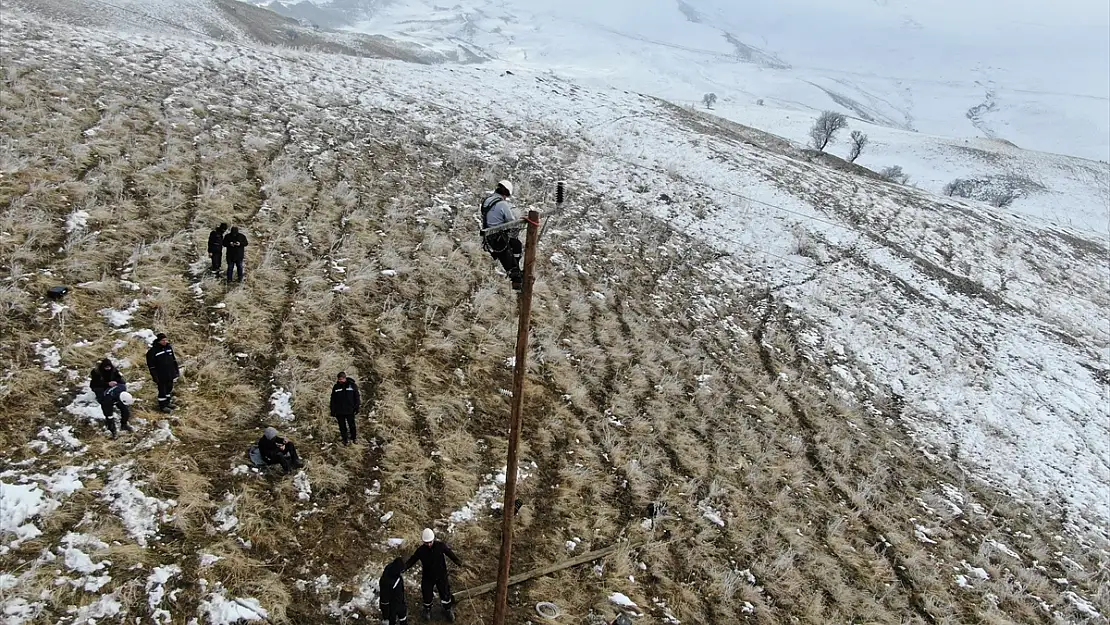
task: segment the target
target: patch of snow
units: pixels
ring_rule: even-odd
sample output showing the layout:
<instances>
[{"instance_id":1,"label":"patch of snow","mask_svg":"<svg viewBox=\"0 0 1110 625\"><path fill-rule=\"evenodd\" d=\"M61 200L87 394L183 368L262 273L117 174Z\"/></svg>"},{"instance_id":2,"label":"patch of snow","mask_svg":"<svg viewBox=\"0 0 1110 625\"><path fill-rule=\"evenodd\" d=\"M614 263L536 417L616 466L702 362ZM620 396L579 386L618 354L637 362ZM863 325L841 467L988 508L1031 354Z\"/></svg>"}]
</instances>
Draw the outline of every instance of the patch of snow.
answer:
<instances>
[{"instance_id":1,"label":"patch of snow","mask_svg":"<svg viewBox=\"0 0 1110 625\"><path fill-rule=\"evenodd\" d=\"M86 447L73 435L71 426L65 425L55 429L45 426L39 431L37 436L42 439L58 448L75 452L82 452ZM102 414L97 407L98 413L102 419ZM75 404L71 404L67 409L73 408Z\"/></svg>"},{"instance_id":2,"label":"patch of snow","mask_svg":"<svg viewBox=\"0 0 1110 625\"><path fill-rule=\"evenodd\" d=\"M987 539L986 543L992 546L996 549L1009 556L1017 560L1022 561L1019 555L1007 546L997 541L992 539Z\"/></svg>"},{"instance_id":3,"label":"patch of snow","mask_svg":"<svg viewBox=\"0 0 1110 625\"><path fill-rule=\"evenodd\" d=\"M63 546L59 546L56 551L63 556L63 563L69 570L86 575L100 571L112 563L106 560L94 563L91 557L79 547L84 547L96 551L104 551L108 550L108 544L90 535L74 533L70 532L62 540Z\"/></svg>"},{"instance_id":4,"label":"patch of snow","mask_svg":"<svg viewBox=\"0 0 1110 625\"><path fill-rule=\"evenodd\" d=\"M81 422L90 423L100 422L103 418L103 414L102 409L96 398L95 394L88 386L86 381L81 391L65 409L69 413L78 418ZM40 430L40 437L43 435ZM44 431L48 429L44 427Z\"/></svg>"},{"instance_id":5,"label":"patch of snow","mask_svg":"<svg viewBox=\"0 0 1110 625\"><path fill-rule=\"evenodd\" d=\"M307 473L302 470L295 475L293 480L294 484L298 491L298 499L305 501L310 500L312 491L311 484Z\"/></svg>"},{"instance_id":6,"label":"patch of snow","mask_svg":"<svg viewBox=\"0 0 1110 625\"><path fill-rule=\"evenodd\" d=\"M707 501L703 501L698 504L698 510L702 512L703 515L706 519L722 528L726 526L726 522L721 516L719 512L709 505Z\"/></svg>"},{"instance_id":7,"label":"patch of snow","mask_svg":"<svg viewBox=\"0 0 1110 625\"><path fill-rule=\"evenodd\" d=\"M106 319L110 326L117 328L124 328L129 324L133 316L139 307L139 300L135 299L124 309L120 309L104 308L99 311Z\"/></svg>"},{"instance_id":8,"label":"patch of snow","mask_svg":"<svg viewBox=\"0 0 1110 625\"><path fill-rule=\"evenodd\" d=\"M292 399L291 393L281 388L276 388L270 396L272 407L269 414L277 418L280 422L285 423L292 422L295 418L291 403Z\"/></svg>"},{"instance_id":9,"label":"patch of snow","mask_svg":"<svg viewBox=\"0 0 1110 625\"><path fill-rule=\"evenodd\" d=\"M24 625L30 623L37 617L44 607L44 604L40 602L29 602L25 599L21 597L16 597L0 602L0 613L4 618L3 625Z\"/></svg>"},{"instance_id":10,"label":"patch of snow","mask_svg":"<svg viewBox=\"0 0 1110 625\"><path fill-rule=\"evenodd\" d=\"M937 544L937 542L928 537L934 531L915 523L914 528L915 536L919 542L929 544Z\"/></svg>"},{"instance_id":11,"label":"patch of snow","mask_svg":"<svg viewBox=\"0 0 1110 625\"><path fill-rule=\"evenodd\" d=\"M45 338L33 344L34 351L41 359L42 368L46 371L55 372L60 372L61 355L59 349L48 339Z\"/></svg>"},{"instance_id":12,"label":"patch of snow","mask_svg":"<svg viewBox=\"0 0 1110 625\"><path fill-rule=\"evenodd\" d=\"M73 211L67 218L66 223L66 232L71 233L77 230L85 229L90 215L88 211L81 209Z\"/></svg>"},{"instance_id":13,"label":"patch of snow","mask_svg":"<svg viewBox=\"0 0 1110 625\"><path fill-rule=\"evenodd\" d=\"M144 494L140 489L146 482L132 479L133 462L129 461L111 468L109 475L108 482L102 490L102 499L109 503L109 508L119 516L128 532L140 546L146 546L149 539L157 536L159 522L172 520L171 510L177 503L173 500L162 500Z\"/></svg>"},{"instance_id":14,"label":"patch of snow","mask_svg":"<svg viewBox=\"0 0 1110 625\"><path fill-rule=\"evenodd\" d=\"M147 345L153 344L156 338L156 333L151 329L141 329L130 333L130 336L137 338L144 342Z\"/></svg>"},{"instance_id":15,"label":"patch of snow","mask_svg":"<svg viewBox=\"0 0 1110 625\"><path fill-rule=\"evenodd\" d=\"M638 609L639 606L630 599L630 598L623 594L618 592L614 592L609 596L609 600L616 605L627 608Z\"/></svg>"},{"instance_id":16,"label":"patch of snow","mask_svg":"<svg viewBox=\"0 0 1110 625\"><path fill-rule=\"evenodd\" d=\"M116 592L108 595L103 595L95 602L82 607L77 610L74 618L73 625L97 625L97 619L101 619L118 615L124 607L119 600Z\"/></svg>"},{"instance_id":17,"label":"patch of snow","mask_svg":"<svg viewBox=\"0 0 1110 625\"><path fill-rule=\"evenodd\" d=\"M380 518L380 522L384 524L388 522L394 515L394 511L389 511L381 516Z\"/></svg>"},{"instance_id":18,"label":"patch of snow","mask_svg":"<svg viewBox=\"0 0 1110 625\"><path fill-rule=\"evenodd\" d=\"M222 557L207 553L199 553L199 568L206 568L212 566L216 562L223 559Z\"/></svg>"},{"instance_id":19,"label":"patch of snow","mask_svg":"<svg viewBox=\"0 0 1110 625\"><path fill-rule=\"evenodd\" d=\"M41 535L41 530L29 520L37 516L42 516L51 512L58 506L57 502L44 497L43 491L35 484L9 484L0 480L0 536L14 536L13 540L5 544L0 543L0 554L6 553L10 548L17 547L25 541Z\"/></svg>"},{"instance_id":20,"label":"patch of snow","mask_svg":"<svg viewBox=\"0 0 1110 625\"><path fill-rule=\"evenodd\" d=\"M82 489L85 486L79 477L80 468L72 466L66 466L45 477L44 484L50 493L58 495L69 495L78 490Z\"/></svg>"},{"instance_id":21,"label":"patch of snow","mask_svg":"<svg viewBox=\"0 0 1110 625\"><path fill-rule=\"evenodd\" d=\"M1093 618L1100 618L1101 614L1096 610L1092 604L1072 591L1066 591L1061 594L1065 598L1079 611Z\"/></svg>"},{"instance_id":22,"label":"patch of snow","mask_svg":"<svg viewBox=\"0 0 1110 625\"><path fill-rule=\"evenodd\" d=\"M392 269L389 269L381 271L381 275L388 277L394 277L397 275L397 271Z\"/></svg>"},{"instance_id":23,"label":"patch of snow","mask_svg":"<svg viewBox=\"0 0 1110 625\"><path fill-rule=\"evenodd\" d=\"M391 549L400 547L404 544L405 540L404 538L388 538L385 543L386 547Z\"/></svg>"},{"instance_id":24,"label":"patch of snow","mask_svg":"<svg viewBox=\"0 0 1110 625\"><path fill-rule=\"evenodd\" d=\"M218 533L225 534L229 532L237 526L239 521L234 512L239 497L227 492L224 497L224 503L217 510L213 517L214 527L214 531Z\"/></svg>"},{"instance_id":25,"label":"patch of snow","mask_svg":"<svg viewBox=\"0 0 1110 625\"><path fill-rule=\"evenodd\" d=\"M165 586L170 579L181 574L180 566L171 564L171 565L155 567L146 582L146 588L148 595L148 604L152 612L151 618L157 625L169 625L172 621L171 613L160 607L166 594Z\"/></svg>"},{"instance_id":26,"label":"patch of snow","mask_svg":"<svg viewBox=\"0 0 1110 625\"><path fill-rule=\"evenodd\" d=\"M332 287L332 291L340 293L349 291L350 287L344 283L339 283Z\"/></svg>"},{"instance_id":27,"label":"patch of snow","mask_svg":"<svg viewBox=\"0 0 1110 625\"><path fill-rule=\"evenodd\" d=\"M162 443L175 442L178 440L171 431L169 421L165 420L160 420L149 436L134 446L135 452L148 450Z\"/></svg>"},{"instance_id":28,"label":"patch of snow","mask_svg":"<svg viewBox=\"0 0 1110 625\"><path fill-rule=\"evenodd\" d=\"M208 617L206 621L212 625L232 625L242 620L249 621L264 620L268 618L268 613L256 598L238 598L228 599L222 586L217 584L213 592L209 593L206 599L201 601L198 608L200 614Z\"/></svg>"},{"instance_id":29,"label":"patch of snow","mask_svg":"<svg viewBox=\"0 0 1110 625\"><path fill-rule=\"evenodd\" d=\"M504 466L496 475L490 474L485 476L485 483L480 486L475 496L461 508L450 515L447 532L451 532L459 524L474 520L483 509L501 510L502 504L500 500L506 480L506 470ZM517 477L518 483L529 477L536 468L536 463L530 463L526 466L518 467Z\"/></svg>"}]
</instances>

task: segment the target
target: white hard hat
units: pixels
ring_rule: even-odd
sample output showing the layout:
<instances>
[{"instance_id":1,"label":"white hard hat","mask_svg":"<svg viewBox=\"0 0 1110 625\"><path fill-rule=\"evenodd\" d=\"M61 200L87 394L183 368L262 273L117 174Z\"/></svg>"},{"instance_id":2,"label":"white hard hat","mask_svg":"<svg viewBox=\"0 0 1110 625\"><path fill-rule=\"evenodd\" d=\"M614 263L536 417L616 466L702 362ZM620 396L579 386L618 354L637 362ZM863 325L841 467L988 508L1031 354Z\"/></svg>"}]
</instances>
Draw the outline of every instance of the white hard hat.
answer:
<instances>
[{"instance_id":1,"label":"white hard hat","mask_svg":"<svg viewBox=\"0 0 1110 625\"><path fill-rule=\"evenodd\" d=\"M422 533L422 542L433 542L435 539L435 534L433 530L429 528L425 528Z\"/></svg>"},{"instance_id":2,"label":"white hard hat","mask_svg":"<svg viewBox=\"0 0 1110 625\"><path fill-rule=\"evenodd\" d=\"M513 194L513 186L511 182L507 180L502 180L497 184L506 190L510 196Z\"/></svg>"},{"instance_id":3,"label":"white hard hat","mask_svg":"<svg viewBox=\"0 0 1110 625\"><path fill-rule=\"evenodd\" d=\"M125 391L120 393L119 400L125 405L131 406L134 402L134 398L129 392Z\"/></svg>"}]
</instances>

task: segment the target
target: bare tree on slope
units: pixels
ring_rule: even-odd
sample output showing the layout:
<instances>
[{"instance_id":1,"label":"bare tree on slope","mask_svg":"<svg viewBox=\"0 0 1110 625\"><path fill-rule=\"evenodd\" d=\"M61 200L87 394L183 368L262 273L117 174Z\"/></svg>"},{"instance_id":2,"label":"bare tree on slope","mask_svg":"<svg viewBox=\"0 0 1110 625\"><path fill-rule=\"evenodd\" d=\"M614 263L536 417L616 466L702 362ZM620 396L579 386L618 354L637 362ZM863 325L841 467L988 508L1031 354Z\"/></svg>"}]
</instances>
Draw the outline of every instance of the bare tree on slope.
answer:
<instances>
[{"instance_id":1,"label":"bare tree on slope","mask_svg":"<svg viewBox=\"0 0 1110 625\"><path fill-rule=\"evenodd\" d=\"M850 136L851 142L851 149L848 160L850 163L854 163L861 154L863 150L869 142L868 136L861 131L857 130L852 131Z\"/></svg>"},{"instance_id":2,"label":"bare tree on slope","mask_svg":"<svg viewBox=\"0 0 1110 625\"><path fill-rule=\"evenodd\" d=\"M836 134L841 130L847 127L847 119L843 114L831 111L825 111L818 117L810 131L810 136L813 147L819 151L824 151L825 147L831 142L835 140Z\"/></svg>"}]
</instances>

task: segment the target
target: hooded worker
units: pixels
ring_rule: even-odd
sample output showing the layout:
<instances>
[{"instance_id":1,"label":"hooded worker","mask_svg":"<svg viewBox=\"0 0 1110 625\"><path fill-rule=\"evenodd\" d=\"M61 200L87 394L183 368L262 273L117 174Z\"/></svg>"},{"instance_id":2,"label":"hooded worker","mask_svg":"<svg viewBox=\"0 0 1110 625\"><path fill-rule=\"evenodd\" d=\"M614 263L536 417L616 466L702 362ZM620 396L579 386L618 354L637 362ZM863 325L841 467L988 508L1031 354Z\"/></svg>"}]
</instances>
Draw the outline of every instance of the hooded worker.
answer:
<instances>
[{"instance_id":1,"label":"hooded worker","mask_svg":"<svg viewBox=\"0 0 1110 625\"><path fill-rule=\"evenodd\" d=\"M442 607L449 622L453 622L455 618L453 611L453 597L450 589L446 558L450 558L458 567L463 564L447 544L436 539L433 529L427 528L422 531L422 544L404 565L406 571L420 561L422 568L421 587L424 619L430 619L433 599L433 591L438 592Z\"/></svg>"},{"instance_id":2,"label":"hooded worker","mask_svg":"<svg viewBox=\"0 0 1110 625\"><path fill-rule=\"evenodd\" d=\"M267 427L257 444L260 453L267 464L280 464L286 474L290 473L293 469L303 467L303 464L292 441L280 436L275 428Z\"/></svg>"},{"instance_id":3,"label":"hooded worker","mask_svg":"<svg viewBox=\"0 0 1110 625\"><path fill-rule=\"evenodd\" d=\"M98 402L101 401L106 390L124 382L121 374L109 358L105 358L91 371L89 383L90 388L94 393Z\"/></svg>"},{"instance_id":4,"label":"hooded worker","mask_svg":"<svg viewBox=\"0 0 1110 625\"><path fill-rule=\"evenodd\" d=\"M404 581L402 575L405 570L405 564L403 558L397 557L386 566L380 578L379 606L381 613L382 625L397 625L407 623L407 605Z\"/></svg>"},{"instance_id":5,"label":"hooded worker","mask_svg":"<svg viewBox=\"0 0 1110 625\"><path fill-rule=\"evenodd\" d=\"M218 278L220 272L223 254L223 244L224 234L228 228L228 224L224 223L220 223L216 228L211 231L208 240L207 248L211 261L211 269Z\"/></svg>"}]
</instances>

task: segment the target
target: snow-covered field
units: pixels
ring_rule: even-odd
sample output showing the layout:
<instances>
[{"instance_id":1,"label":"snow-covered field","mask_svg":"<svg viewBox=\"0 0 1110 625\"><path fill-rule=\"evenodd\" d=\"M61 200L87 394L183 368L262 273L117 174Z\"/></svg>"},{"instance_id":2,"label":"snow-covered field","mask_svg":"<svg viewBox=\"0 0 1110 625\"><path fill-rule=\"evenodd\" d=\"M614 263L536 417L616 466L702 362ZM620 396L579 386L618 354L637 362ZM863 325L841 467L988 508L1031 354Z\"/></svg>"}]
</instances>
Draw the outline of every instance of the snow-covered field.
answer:
<instances>
[{"instance_id":1,"label":"snow-covered field","mask_svg":"<svg viewBox=\"0 0 1110 625\"><path fill-rule=\"evenodd\" d=\"M1045 620L1096 621L1107 608L1088 569L1105 560L1110 519L1110 308L1106 246L1099 224L1110 220L1110 207L1096 202L1107 166L973 141L967 146L1014 159L1005 169L1043 179L1053 195L1003 211L804 162L793 156L746 141L741 129L683 107L621 90L591 88L520 64L428 67L172 37L46 25L37 17L5 10L1 52L9 81L57 70L58 79L87 80L28 58L88 67L121 82L128 76L168 91L144 98L163 116L150 136L192 135L196 168L212 167L198 151L210 141L217 147L230 136L224 120L251 120L239 144L268 147L284 135L291 154L274 157L310 163L302 186L319 188L314 202L291 201L294 175L260 178L257 210L248 211L259 273L289 280L223 294L199 276L198 257L205 226L194 214L165 234L176 238L138 247L123 269L81 285L93 294L120 287L108 305L33 308L24 331L61 333L78 323L100 355L139 359L154 323L175 323L173 312L196 314L194 352L247 370L216 391L219 414L189 415L182 426L136 418L138 437L122 449L103 447L102 435L82 419L96 416L85 387L82 345L34 335L20 359L63 390L39 404L43 426L3 457L2 555L19 568L0 576L0 604L8 624L32 623L47 607L43 594L54 569L73 607L74 624L128 615L124 594L104 572L122 560L140 575L147 610L156 623L195 618L214 623L272 617L275 588L228 574L226 580L204 572L264 546L252 544L245 500L235 494L264 478L241 466L240 450L216 451L226 441L210 433L228 421L251 428L275 418L323 457L322 431L307 403L306 368L319 371L338 362L321 357L310 366L285 350L283 338L317 349L319 327L270 337L274 319L279 329L298 321L314 299L330 304L397 288L356 330L383 351L393 343L388 321L409 313L425 320L472 308L495 337L508 314L486 321L492 295L480 281L461 303L422 303L409 309L403 293L433 270L411 268L379 228L401 227L378 215L334 209L355 196L348 184L362 184L372 176L334 184L335 200L319 203L322 174L386 148L378 130L351 129L359 123L385 128L391 119L418 128L408 147L439 146L461 162L473 156L492 177L519 180L523 202L543 205L541 181L558 174L573 190L567 211L551 216L540 299L569 282L580 294L565 309L584 318L622 311L624 286L606 267L686 267L692 257L718 259L692 269L689 299L675 298L665 278L634 303L657 316L641 315L641 324L614 321L591 338L542 335L538 350L556 372L536 385L572 407L608 393L559 388L563 368L610 358L601 347L607 335L692 321L712 329L700 361L686 363L690 388L675 375L659 377L652 392L705 403L718 369L761 359L776 388L756 389L760 420L722 405L697 446L710 447L742 430L742 439L800 411L767 407L778 389L809 383L804 371L815 365L828 375L824 387L808 391L830 405L862 406L856 422L835 424L861 440L810 436L813 450L894 441L904 427L913 438L913 450L894 442L882 452L907 453L928 467L955 460L964 472L962 488L933 482L908 505L929 519L897 518L920 548L949 543L915 561L880 556L894 581L902 564L939 571L949 590L989 583L1022 585L1020 602ZM480 443L446 430L437 445L425 439L434 425L384 409L377 417L411 429L416 442L390 442L419 457L416 474L388 476L387 450L369 449L361 479L393 480L385 505L379 482L360 491L315 464L272 495L289 499L281 520L292 528L337 506L347 524L357 514L369 517L375 533L389 525L375 549L401 549L413 531L393 529L429 516L462 539L474 537L471 519L496 507L504 464L489 464L485 438ZM764 467L735 455L721 474L682 484L684 462L640 443L638 454L608 441L552 479L545 448L521 474L554 490L573 476L587 485L597 480L586 456L617 457L624 489L655 489L664 469L677 486L658 485L658 498L675 491L689 507L673 517L697 524L697 545L712 545L717 536L757 549L741 539L746 512L731 504ZM84 270L63 258L70 250L95 249L116 225L102 199L91 199L87 217L71 206L55 219L66 246L26 275L13 262L5 283L13 303L56 274L66 278ZM753 573L739 562L725 562L721 591L737 600L735 613L692 607L688 596L675 592L655 603L658 617L730 618L774 608L775 581L800 555ZM970 161L937 165L931 149L960 154L962 142L871 127L875 147L860 162L903 164L910 171L940 171L925 186L964 172ZM349 590L341 594L327 577L327 570L298 571L300 592L316 594L322 615L347 619L353 611L373 612L374 576L385 560L341 581ZM590 427L569 428L563 442L642 435L650 440L687 425L647 419L652 395L638 399L644 406L594 406L606 416ZM786 462L808 457L802 445L782 439L763 453L777 452L773 493L821 488L817 481L835 483L838 502L896 481L849 485L815 461L818 478L795 479ZM619 576L594 570L608 587L594 602L648 605L634 577L668 588L666 564L634 562ZM1034 511L1044 528L1006 528L962 490L990 484ZM454 181L429 206L405 205L390 215L406 227L433 230L473 195ZM201 456L184 463L190 475L204 475L203 497L188 502L165 486L175 469L151 469L153 452L160 462L177 462L185 445L204 445L217 462ZM170 562L179 535L191 535L190 510L209 509L223 555L188 553ZM473 229L460 223L415 246L434 248L443 262L458 262L470 249L456 237ZM894 550L909 548L853 497L854 513L866 519L865 545L882 544ZM397 483L414 489L428 471L448 486L443 502L412 502ZM790 138L803 134L810 120L776 111L754 124ZM554 532L554 549L561 554L599 530L586 518ZM44 157L10 150L0 156L0 174L24 176L31 165L50 167ZM1052 542L1012 551L1034 529L1066 528L1058 554ZM142 280L146 267L173 262L176 289ZM964 548L943 538L976 523L974 547L956 557L944 550ZM172 613L174 585L188 573L189 615ZM114 526L66 508L70 499L106 509ZM633 528L653 528L666 515L623 504L635 518ZM417 375L377 354L367 359L397 380ZM183 397L215 376L199 356ZM422 335L412 343L422 352L450 349L451 340ZM645 232L606 230L614 215L632 215ZM435 373L438 384L467 379L471 364ZM482 472L430 469L459 461L487 464ZM666 226L682 234L654 242L647 233ZM452 165L446 157L424 165L427 177ZM1062 546L1084 544L1087 568ZM361 237L376 243L351 253L341 247ZM474 413L455 396L445 413ZM540 319L556 319L557 304L538 307ZM794 531L777 530L763 540L790 541ZM258 325L247 318L251 307L271 316ZM1043 583L1049 565L1064 591ZM416 404L411 393L391 396L397 405ZM215 172L196 195L219 187ZM165 561L152 562L134 554L155 551ZM336 136L370 135L364 145ZM242 377L261 366L253 388ZM22 230L5 218L5 237ZM188 169L149 165L161 173ZM907 600L904 610L928 610Z\"/></svg>"},{"instance_id":2,"label":"snow-covered field","mask_svg":"<svg viewBox=\"0 0 1110 625\"><path fill-rule=\"evenodd\" d=\"M613 86L648 93L673 101L695 103L711 91L734 106L721 109L749 124L748 107L761 100L770 109L807 113L832 108L884 126L955 138L980 137L1006 139L1024 148L1106 160L1110 154L1110 123L1104 114L1110 98L1110 11L1104 3L1075 0L1049 5L988 0L970 4L948 0L829 3L811 0L758 3L725 0L509 1L471 0L447 4L416 0L385 3L317 0L314 5L355 30L389 35L446 51L463 50L474 59L490 59L560 75L603 88ZM272 3L275 9L297 14L297 3Z\"/></svg>"}]
</instances>

